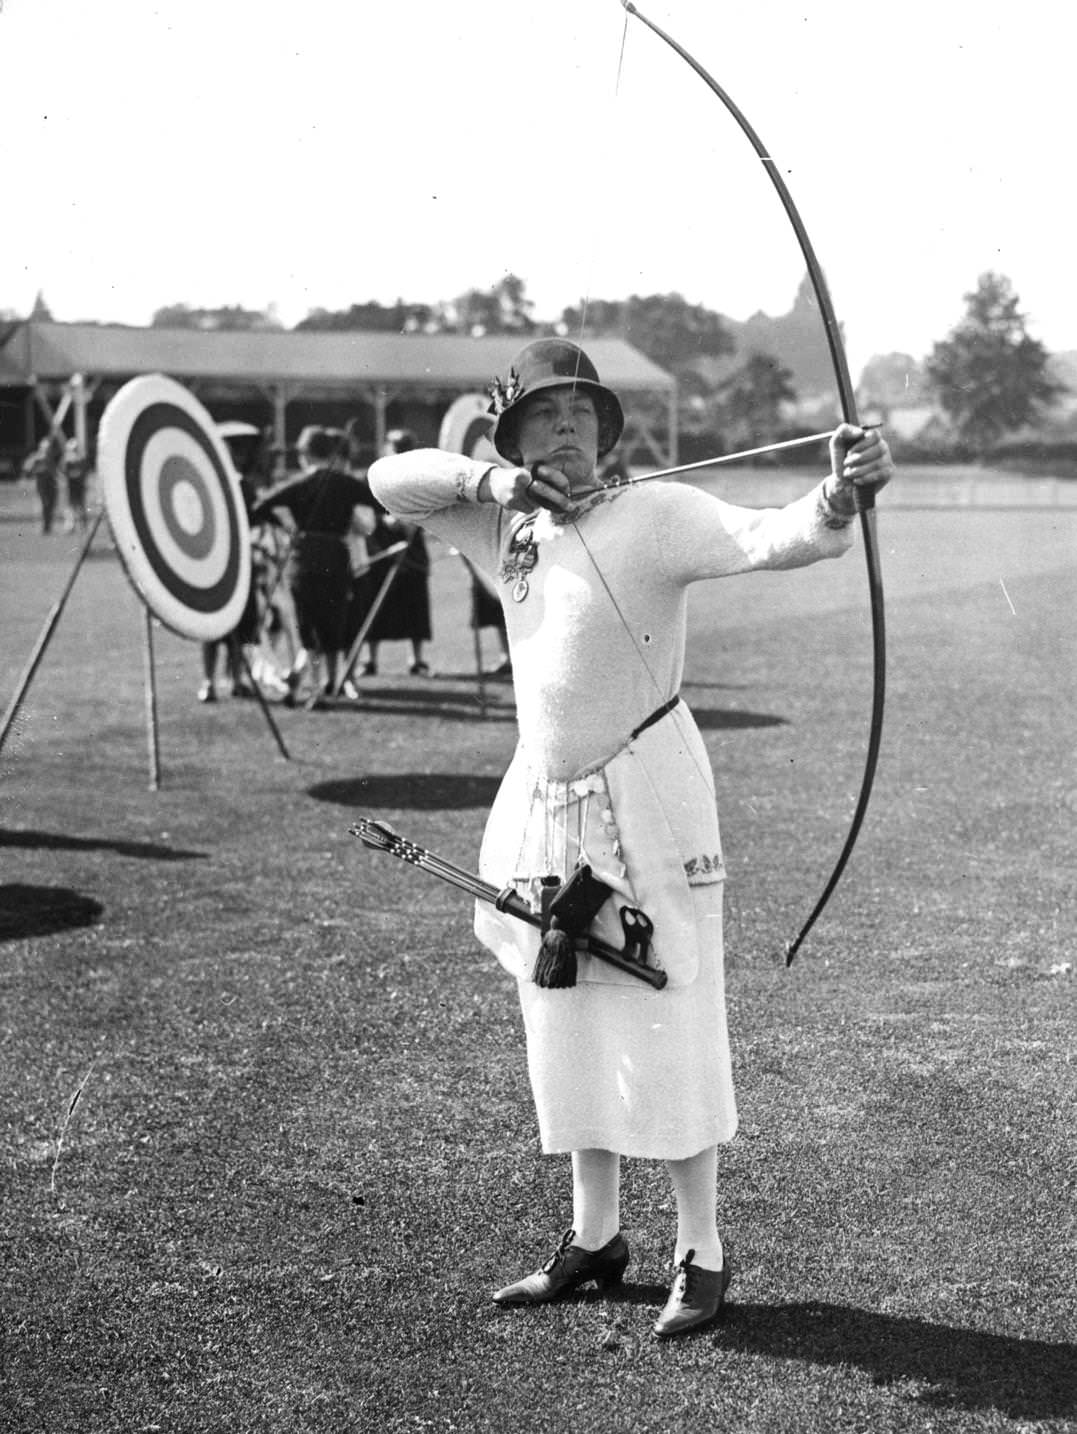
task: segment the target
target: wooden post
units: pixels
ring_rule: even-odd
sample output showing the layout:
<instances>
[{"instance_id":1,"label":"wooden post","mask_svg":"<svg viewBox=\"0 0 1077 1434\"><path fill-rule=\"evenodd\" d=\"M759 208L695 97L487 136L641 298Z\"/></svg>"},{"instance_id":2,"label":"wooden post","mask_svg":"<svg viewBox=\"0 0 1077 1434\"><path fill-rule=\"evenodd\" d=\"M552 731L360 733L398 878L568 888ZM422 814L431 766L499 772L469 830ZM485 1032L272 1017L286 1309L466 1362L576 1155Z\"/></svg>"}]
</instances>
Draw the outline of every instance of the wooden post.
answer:
<instances>
[{"instance_id":1,"label":"wooden post","mask_svg":"<svg viewBox=\"0 0 1077 1434\"><path fill-rule=\"evenodd\" d=\"M474 586L479 585L489 588L490 584L483 580L479 569L464 555L459 554L472 582L471 619L478 691L481 719L486 720L488 709L488 702L485 675L483 668L481 636L477 616Z\"/></svg>"},{"instance_id":2,"label":"wooden post","mask_svg":"<svg viewBox=\"0 0 1077 1434\"><path fill-rule=\"evenodd\" d=\"M80 458L86 459L88 451L88 438L87 419L88 393L84 374L74 373L69 381L74 403L74 427Z\"/></svg>"},{"instance_id":3,"label":"wooden post","mask_svg":"<svg viewBox=\"0 0 1077 1434\"><path fill-rule=\"evenodd\" d=\"M282 481L287 475L286 447L287 443L286 432L286 410L289 397L289 392L286 385L277 383L272 390L273 400L273 443L276 450L272 477L274 481Z\"/></svg>"},{"instance_id":4,"label":"wooden post","mask_svg":"<svg viewBox=\"0 0 1077 1434\"><path fill-rule=\"evenodd\" d=\"M145 673L145 694L148 750L150 775L149 788L155 791L160 788L160 772L155 669L152 623L153 619L149 608L143 604Z\"/></svg>"},{"instance_id":5,"label":"wooden post","mask_svg":"<svg viewBox=\"0 0 1077 1434\"><path fill-rule=\"evenodd\" d=\"M483 669L481 637L478 624L473 614L472 626L476 673L481 718L485 720L487 716L487 698L485 676Z\"/></svg>"},{"instance_id":6,"label":"wooden post","mask_svg":"<svg viewBox=\"0 0 1077 1434\"><path fill-rule=\"evenodd\" d=\"M259 684L253 673L245 651L241 643L239 647L239 654L243 672L254 693L255 697L282 757L286 760L290 760L290 754L286 746Z\"/></svg>"},{"instance_id":7,"label":"wooden post","mask_svg":"<svg viewBox=\"0 0 1077 1434\"><path fill-rule=\"evenodd\" d=\"M15 692L0 722L0 751L15 719L35 673L44 655L67 601L77 576L88 554L95 535L104 515L104 508L99 508L94 518L63 591L48 615Z\"/></svg>"},{"instance_id":8,"label":"wooden post","mask_svg":"<svg viewBox=\"0 0 1077 1434\"><path fill-rule=\"evenodd\" d=\"M402 541L397 545L401 550L386 575L369 609L363 619L344 664L332 696L339 696L350 677L358 661L361 645L366 639L395 579L401 570L406 559L408 545L406 541ZM393 549L387 549L382 556L386 556Z\"/></svg>"}]
</instances>

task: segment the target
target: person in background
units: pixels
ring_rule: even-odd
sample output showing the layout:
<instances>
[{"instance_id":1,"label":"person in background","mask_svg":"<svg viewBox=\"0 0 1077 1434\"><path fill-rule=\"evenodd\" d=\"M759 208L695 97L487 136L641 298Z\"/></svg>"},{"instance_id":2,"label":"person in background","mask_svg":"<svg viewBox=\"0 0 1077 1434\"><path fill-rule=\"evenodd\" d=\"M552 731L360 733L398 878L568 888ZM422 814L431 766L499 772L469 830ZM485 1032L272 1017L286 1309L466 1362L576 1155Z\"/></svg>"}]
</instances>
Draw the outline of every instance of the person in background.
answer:
<instances>
[{"instance_id":1,"label":"person in background","mask_svg":"<svg viewBox=\"0 0 1077 1434\"><path fill-rule=\"evenodd\" d=\"M505 614L495 583L465 557L471 580L471 626L478 633L492 628L495 632L501 655L500 663L488 675L504 679L512 678L512 665ZM505 463L494 446L492 436L496 423L494 415L486 413L473 418L463 439L463 451L468 457L493 464Z\"/></svg>"},{"instance_id":2,"label":"person in background","mask_svg":"<svg viewBox=\"0 0 1077 1434\"><path fill-rule=\"evenodd\" d=\"M368 659L361 671L368 676L377 674L379 644L390 641L410 642L412 661L409 671L412 675L429 676L430 669L424 655L424 644L432 640L432 629L429 590L430 561L422 529L416 525L401 522L389 515L375 499L375 526L365 540L370 560L402 540L408 542L393 579L379 607L367 636ZM357 580L353 624L356 632L398 559L393 557L375 565ZM414 433L406 429L395 429L387 433L382 450L383 455L410 452L418 446Z\"/></svg>"},{"instance_id":3,"label":"person in background","mask_svg":"<svg viewBox=\"0 0 1077 1434\"><path fill-rule=\"evenodd\" d=\"M88 459L82 452L78 439L72 436L65 445L61 466L65 487L68 513L66 531L72 532L77 528L84 531L88 524L86 500L89 471Z\"/></svg>"},{"instance_id":4,"label":"person in background","mask_svg":"<svg viewBox=\"0 0 1077 1434\"><path fill-rule=\"evenodd\" d=\"M344 652L351 585L350 554L347 540L356 506L370 501L366 483L345 469L339 445L325 428L310 426L301 431L296 447L301 471L273 488L253 504L250 517L254 523L268 521L281 509L290 513L295 525L283 575L293 600L301 647L287 676L288 694L285 700L292 705L308 664L313 667L314 690L307 705L319 708L336 690L340 664ZM324 679L316 671L324 663Z\"/></svg>"},{"instance_id":5,"label":"person in background","mask_svg":"<svg viewBox=\"0 0 1077 1434\"><path fill-rule=\"evenodd\" d=\"M496 890L509 887L539 915L544 891L597 880L610 896L579 929L621 948L623 907L644 912L653 926L653 960L668 980L661 991L577 952L567 931L539 931L484 903L476 909L476 933L517 981L542 1149L571 1159L572 1222L541 1267L493 1293L498 1306L543 1305L593 1281L603 1288L619 1284L631 1257L620 1223L620 1165L623 1156L664 1161L677 1206L673 1283L653 1329L660 1338L680 1335L720 1317L732 1267L716 1222L718 1151L737 1129L724 992L722 906L725 873L709 754L680 692L687 630L687 590L695 584L751 570L792 568L841 555L852 546L858 486L882 487L893 473L888 447L878 434L843 423L830 438L830 472L805 495L782 508L750 509L729 504L691 485L665 482L603 487L596 471L624 431L623 409L582 348L561 339L542 339L519 352L506 379L493 384L496 447L505 467L429 448L382 458L369 471L371 490L402 521L422 523L499 581L512 654L520 742L488 819L478 868Z\"/></svg>"},{"instance_id":6,"label":"person in background","mask_svg":"<svg viewBox=\"0 0 1077 1434\"><path fill-rule=\"evenodd\" d=\"M260 616L258 586L257 548L252 539L252 577L247 603L236 627L222 638L201 643L201 654L203 680L196 695L201 703L217 702L217 673L220 651L224 649L226 670L232 697L249 698L254 696L248 672L260 631ZM241 496L248 516L255 498L255 472L262 435L254 425L238 422L224 422L217 425L217 431L227 450L237 477Z\"/></svg>"},{"instance_id":7,"label":"person in background","mask_svg":"<svg viewBox=\"0 0 1077 1434\"><path fill-rule=\"evenodd\" d=\"M41 516L41 532L46 535L51 534L59 490L56 457L53 441L50 436L41 440L24 462L22 473L33 482L37 493Z\"/></svg>"},{"instance_id":8,"label":"person in background","mask_svg":"<svg viewBox=\"0 0 1077 1434\"><path fill-rule=\"evenodd\" d=\"M493 584L480 569L469 563L471 579L471 626L478 632L492 628L495 632L502 660L487 675L507 679L512 676L512 664L504 610Z\"/></svg>"}]
</instances>

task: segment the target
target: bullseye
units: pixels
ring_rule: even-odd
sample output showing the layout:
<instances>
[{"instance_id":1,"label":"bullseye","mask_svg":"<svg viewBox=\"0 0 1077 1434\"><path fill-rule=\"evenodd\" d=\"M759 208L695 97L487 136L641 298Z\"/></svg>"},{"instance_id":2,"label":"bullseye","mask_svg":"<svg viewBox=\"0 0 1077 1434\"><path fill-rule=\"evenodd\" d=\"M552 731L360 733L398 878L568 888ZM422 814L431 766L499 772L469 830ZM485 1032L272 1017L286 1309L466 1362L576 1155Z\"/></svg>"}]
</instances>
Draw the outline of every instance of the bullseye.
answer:
<instances>
[{"instance_id":1,"label":"bullseye","mask_svg":"<svg viewBox=\"0 0 1077 1434\"><path fill-rule=\"evenodd\" d=\"M167 459L162 468L161 480L163 492L170 490L170 503L165 506L166 515L170 510L174 522L185 536L190 539L206 530L207 509L196 484L188 475L189 467L182 459Z\"/></svg>"}]
</instances>

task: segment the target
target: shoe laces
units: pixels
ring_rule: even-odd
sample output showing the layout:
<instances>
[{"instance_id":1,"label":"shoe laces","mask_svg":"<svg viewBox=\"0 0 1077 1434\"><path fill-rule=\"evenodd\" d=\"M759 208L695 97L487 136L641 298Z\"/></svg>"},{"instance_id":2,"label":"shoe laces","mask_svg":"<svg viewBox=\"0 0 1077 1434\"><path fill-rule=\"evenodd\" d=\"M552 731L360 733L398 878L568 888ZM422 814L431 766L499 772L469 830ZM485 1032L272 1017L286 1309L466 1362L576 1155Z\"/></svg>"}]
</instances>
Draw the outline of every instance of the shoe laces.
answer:
<instances>
[{"instance_id":1,"label":"shoe laces","mask_svg":"<svg viewBox=\"0 0 1077 1434\"><path fill-rule=\"evenodd\" d=\"M571 1227L563 1233L557 1246L543 1266L543 1273L550 1273L563 1261L566 1256L574 1238L575 1232Z\"/></svg>"},{"instance_id":2,"label":"shoe laces","mask_svg":"<svg viewBox=\"0 0 1077 1434\"><path fill-rule=\"evenodd\" d=\"M691 1248L676 1266L676 1270L674 1282L677 1294L683 1299L690 1297L700 1269L693 1264L695 1254L695 1250Z\"/></svg>"}]
</instances>

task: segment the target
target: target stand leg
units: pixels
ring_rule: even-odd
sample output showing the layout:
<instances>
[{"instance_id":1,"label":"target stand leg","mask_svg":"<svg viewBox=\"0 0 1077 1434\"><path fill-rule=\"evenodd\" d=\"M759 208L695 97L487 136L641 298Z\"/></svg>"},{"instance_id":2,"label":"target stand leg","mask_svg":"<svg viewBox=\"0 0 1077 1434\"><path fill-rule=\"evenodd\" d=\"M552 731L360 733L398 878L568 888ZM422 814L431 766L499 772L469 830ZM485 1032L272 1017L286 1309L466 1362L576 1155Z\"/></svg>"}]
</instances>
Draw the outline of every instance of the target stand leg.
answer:
<instances>
[{"instance_id":1,"label":"target stand leg","mask_svg":"<svg viewBox=\"0 0 1077 1434\"><path fill-rule=\"evenodd\" d=\"M394 561L362 622L358 632L347 655L333 693L334 697L339 696L343 690L345 683L351 678L359 657L362 644L365 640L396 578L403 566L407 553L407 543L400 543L400 555Z\"/></svg>"},{"instance_id":2,"label":"target stand leg","mask_svg":"<svg viewBox=\"0 0 1077 1434\"><path fill-rule=\"evenodd\" d=\"M472 598L472 618L473 642L480 713L481 721L487 718L489 705L485 672L483 666L481 632L478 622L478 614L473 591ZM465 555L459 554L474 586L478 585L490 590L491 584Z\"/></svg>"},{"instance_id":3,"label":"target stand leg","mask_svg":"<svg viewBox=\"0 0 1077 1434\"><path fill-rule=\"evenodd\" d=\"M290 754L286 746L259 684L254 675L245 650L241 643L239 652L243 671L254 693L259 706L275 740L282 757L286 760L290 760Z\"/></svg>"},{"instance_id":4,"label":"target stand leg","mask_svg":"<svg viewBox=\"0 0 1077 1434\"><path fill-rule=\"evenodd\" d=\"M145 702L149 767L149 789L155 791L160 789L160 765L157 705L152 617L150 609L143 605L144 629Z\"/></svg>"},{"instance_id":5,"label":"target stand leg","mask_svg":"<svg viewBox=\"0 0 1077 1434\"><path fill-rule=\"evenodd\" d=\"M479 703L481 720L486 720L488 706L485 676L483 668L481 634L477 623L473 623L472 629Z\"/></svg>"},{"instance_id":6,"label":"target stand leg","mask_svg":"<svg viewBox=\"0 0 1077 1434\"><path fill-rule=\"evenodd\" d=\"M62 593L48 615L22 674L15 692L0 722L0 746L1 750L18 713L38 667L44 656L54 631L62 614L79 572L88 555L95 536L105 513L103 506L96 513Z\"/></svg>"}]
</instances>

